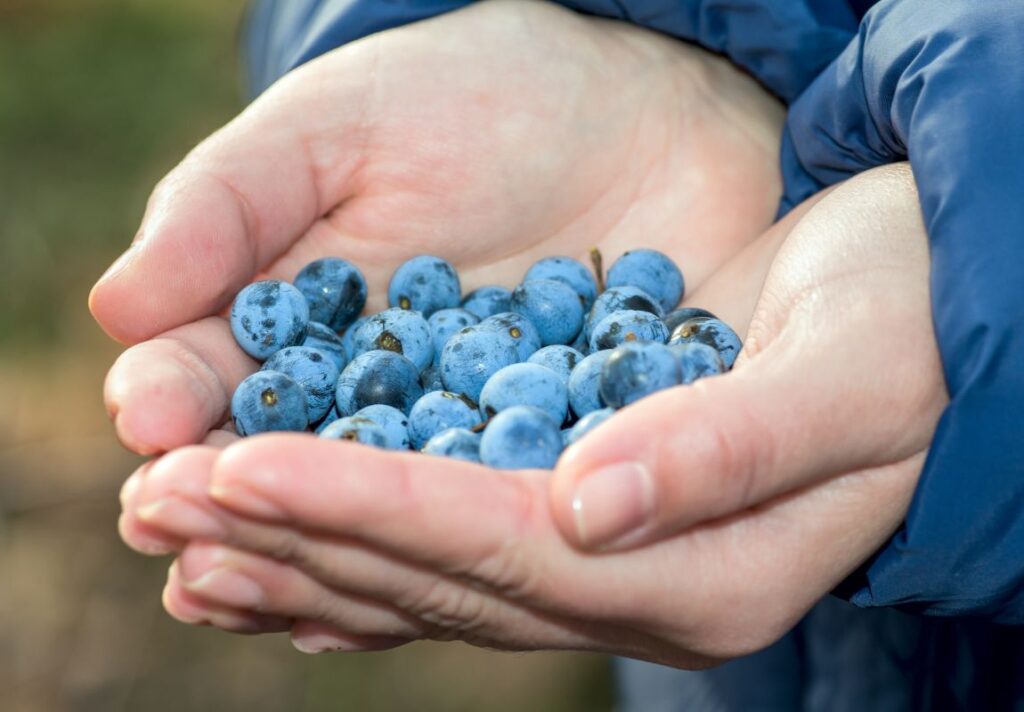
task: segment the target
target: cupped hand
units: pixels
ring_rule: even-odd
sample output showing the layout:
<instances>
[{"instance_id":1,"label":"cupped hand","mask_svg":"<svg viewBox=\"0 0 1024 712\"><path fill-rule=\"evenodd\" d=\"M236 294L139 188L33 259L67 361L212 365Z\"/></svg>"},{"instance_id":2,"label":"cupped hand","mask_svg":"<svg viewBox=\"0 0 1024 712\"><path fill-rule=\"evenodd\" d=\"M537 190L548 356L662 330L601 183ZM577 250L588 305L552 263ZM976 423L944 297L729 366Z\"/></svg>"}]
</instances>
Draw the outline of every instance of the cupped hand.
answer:
<instances>
[{"instance_id":1,"label":"cupped hand","mask_svg":"<svg viewBox=\"0 0 1024 712\"><path fill-rule=\"evenodd\" d=\"M167 455L130 478L124 490L123 537L140 551L177 551L164 597L166 609L182 620L251 633L290 629L296 646L307 651L380 649L416 639L460 640L501 649L585 649L617 653L683 667L698 667L754 651L771 643L884 542L904 516L924 457L922 445L888 464L822 480L640 547L586 554L570 544L558 528L565 521L546 472L498 472L470 464L289 435L271 435L236 443L227 448L188 447ZM803 291L810 278L822 288L799 299L773 340L758 341L737 376L786 340L811 348L818 333L831 340L829 321L871 312L886 328L852 332L848 350L869 348L864 339L897 336L913 346L907 368L931 382L940 369L929 327L925 238L907 170L886 170L854 179L809 209L795 212L706 283L703 303L743 327L771 264L750 334L768 334L766 303ZM667 414L690 386L655 396L628 409L598 430L611 436L660 399ZM687 437L670 418L648 435ZM711 419L721 404L698 397L692 404ZM729 492L730 480L705 484ZM835 407L833 384L826 393Z\"/></svg>"},{"instance_id":2,"label":"cupped hand","mask_svg":"<svg viewBox=\"0 0 1024 712\"><path fill-rule=\"evenodd\" d=\"M622 548L652 542L708 520L733 514L853 471L885 466L925 454L948 398L930 315L927 244L912 176L905 164L855 179L802 216L769 269L755 309L721 314L748 332L734 371L646 399L600 427L600 435L585 439L565 454L551 483L554 514L565 537L584 550ZM771 239L765 237L688 299L694 305L713 305L753 282L742 274Z\"/></svg>"},{"instance_id":3,"label":"cupped hand","mask_svg":"<svg viewBox=\"0 0 1024 712\"><path fill-rule=\"evenodd\" d=\"M383 33L338 49L289 74L223 129L195 149L154 191L134 245L95 286L90 305L99 323L114 337L133 346L110 371L104 396L122 442L137 452L151 454L198 442L226 421L230 393L256 365L235 345L220 314L243 285L263 275L290 280L303 265L321 256L342 256L362 268L370 285L369 309L382 308L390 271L413 254L430 253L446 257L459 269L465 290L487 283L514 285L534 259L559 253L584 258L595 245L612 258L634 246L660 248L681 262L689 285L696 285L770 224L781 189L777 163L783 109L750 79L711 54L634 27L580 16L540 2L484 2L440 18Z\"/></svg>"}]
</instances>

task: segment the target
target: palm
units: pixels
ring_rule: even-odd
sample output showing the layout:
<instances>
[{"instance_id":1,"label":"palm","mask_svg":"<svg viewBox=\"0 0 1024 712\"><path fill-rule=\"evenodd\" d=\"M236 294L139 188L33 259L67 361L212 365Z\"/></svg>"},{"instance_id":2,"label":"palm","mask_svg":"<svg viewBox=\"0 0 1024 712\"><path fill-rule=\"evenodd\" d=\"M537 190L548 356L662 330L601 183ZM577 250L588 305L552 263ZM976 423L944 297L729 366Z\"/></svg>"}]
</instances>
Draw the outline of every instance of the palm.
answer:
<instances>
[{"instance_id":1,"label":"palm","mask_svg":"<svg viewBox=\"0 0 1024 712\"><path fill-rule=\"evenodd\" d=\"M660 248L678 258L695 283L762 229L772 217L778 188L775 173L779 110L752 81L708 55L622 25L585 20L546 5L492 4L384 35L365 44L339 50L297 76L281 91L301 93L303 83L316 81L319 93L310 112L330 118L332 105L361 105L365 129L363 163L340 179L351 191L270 270L288 277L314 254L349 255L366 269L372 286L380 286L399 260L421 251L443 254L460 268L468 287L487 282L515 283L531 260L546 254L584 255L594 245L613 255L638 244ZM334 132L315 136L312 151L324 162L320 170L329 174L337 164ZM360 86L332 86L332 77L374 76ZM717 82L715 96L706 93L709 81Z\"/></svg>"},{"instance_id":2,"label":"palm","mask_svg":"<svg viewBox=\"0 0 1024 712\"><path fill-rule=\"evenodd\" d=\"M146 236L131 267L97 285L92 296L93 313L108 332L125 341L149 341L126 353L108 378L107 399L123 441L138 452L157 452L195 442L225 420L228 393L255 365L240 354L217 315L242 285L263 273L289 280L305 263L325 255L344 256L363 268L370 286L370 309L382 309L388 274L403 260L417 253L439 253L459 267L465 290L486 283L514 284L533 260L552 253L584 257L596 245L611 257L638 245L659 248L678 259L690 286L696 285L770 223L780 191L775 160L783 111L753 81L706 53L621 24L587 19L541 3L492 2L368 39L333 52L289 75L222 131L200 146L154 193L141 234Z\"/></svg>"}]
</instances>

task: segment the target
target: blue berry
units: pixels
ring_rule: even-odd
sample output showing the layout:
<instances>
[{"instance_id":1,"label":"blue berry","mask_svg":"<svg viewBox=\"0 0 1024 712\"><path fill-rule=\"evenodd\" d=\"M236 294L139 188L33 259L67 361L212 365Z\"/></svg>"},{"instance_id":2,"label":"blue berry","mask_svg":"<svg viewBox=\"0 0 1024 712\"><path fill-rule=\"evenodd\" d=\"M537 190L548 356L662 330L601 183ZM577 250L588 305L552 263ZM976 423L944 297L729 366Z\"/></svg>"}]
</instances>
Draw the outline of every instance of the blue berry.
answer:
<instances>
[{"instance_id":1,"label":"blue berry","mask_svg":"<svg viewBox=\"0 0 1024 712\"><path fill-rule=\"evenodd\" d=\"M531 266L524 277L523 282L536 279L549 279L562 282L570 287L577 293L584 311L589 311L597 295L597 283L591 271L579 261L569 257L558 256L545 258L538 261Z\"/></svg>"},{"instance_id":2,"label":"blue berry","mask_svg":"<svg viewBox=\"0 0 1024 712\"><path fill-rule=\"evenodd\" d=\"M480 454L480 435L464 428L450 428L432 436L421 451L426 454L441 456L477 463L481 463Z\"/></svg>"},{"instance_id":3,"label":"blue berry","mask_svg":"<svg viewBox=\"0 0 1024 712\"><path fill-rule=\"evenodd\" d=\"M299 272L294 281L295 285L304 296L309 306L310 318L314 321L320 322L337 331L350 324L359 314L365 305L367 294L366 282L360 270L344 259L328 257L316 260L306 266Z\"/></svg>"},{"instance_id":4,"label":"blue berry","mask_svg":"<svg viewBox=\"0 0 1024 712\"><path fill-rule=\"evenodd\" d=\"M341 336L342 344L349 359L355 358L357 356L354 339L355 335L358 330L369 318L369 316L364 316L357 319L345 329Z\"/></svg>"},{"instance_id":5,"label":"blue berry","mask_svg":"<svg viewBox=\"0 0 1024 712\"><path fill-rule=\"evenodd\" d=\"M572 430L572 426L568 427L562 428L560 432L562 440L563 450L571 444L570 439Z\"/></svg>"},{"instance_id":6,"label":"blue berry","mask_svg":"<svg viewBox=\"0 0 1024 712\"><path fill-rule=\"evenodd\" d=\"M611 408L603 408L591 412L576 422L569 432L566 439L566 446L576 443L588 433L609 418L616 412Z\"/></svg>"},{"instance_id":7,"label":"blue berry","mask_svg":"<svg viewBox=\"0 0 1024 712\"><path fill-rule=\"evenodd\" d=\"M330 328L319 322L310 321L307 325L306 335L301 345L317 349L329 357L339 371L344 368L348 361L348 356L340 336Z\"/></svg>"},{"instance_id":8,"label":"blue berry","mask_svg":"<svg viewBox=\"0 0 1024 712\"><path fill-rule=\"evenodd\" d=\"M731 369L742 347L742 341L733 329L720 320L704 317L696 317L683 322L672 333L668 344L673 345L687 343L703 343L716 349L721 357L726 369Z\"/></svg>"},{"instance_id":9,"label":"blue berry","mask_svg":"<svg viewBox=\"0 0 1024 712\"><path fill-rule=\"evenodd\" d=\"M316 349L303 346L296 346L282 349L270 357L263 365L262 370L280 372L294 379L305 391L307 399L307 414L310 422L316 422L323 418L332 407L339 373L337 368L327 355Z\"/></svg>"},{"instance_id":10,"label":"blue berry","mask_svg":"<svg viewBox=\"0 0 1024 712\"><path fill-rule=\"evenodd\" d=\"M373 350L362 354L353 359L340 375L336 391L336 403L340 413L351 414L368 406L378 404L389 405L407 414L422 394L418 371L413 363L403 356L391 351Z\"/></svg>"},{"instance_id":11,"label":"blue berry","mask_svg":"<svg viewBox=\"0 0 1024 712\"><path fill-rule=\"evenodd\" d=\"M559 375L566 386L572 371L579 362L584 358L584 354L570 346L560 345L551 345L540 349L530 356L527 362L540 365L550 369Z\"/></svg>"},{"instance_id":12,"label":"blue berry","mask_svg":"<svg viewBox=\"0 0 1024 712\"><path fill-rule=\"evenodd\" d=\"M375 422L367 418L355 416L348 416L333 422L319 433L319 437L323 439L345 440L357 442L380 448L387 448L387 437L383 428Z\"/></svg>"},{"instance_id":13,"label":"blue berry","mask_svg":"<svg viewBox=\"0 0 1024 712\"><path fill-rule=\"evenodd\" d=\"M516 363L520 360L515 342L491 328L484 328L482 321L480 325L468 327L451 337L443 349L440 364L440 369L442 380L447 390L465 395L474 401L478 401L483 387L489 377L505 366Z\"/></svg>"},{"instance_id":14,"label":"blue berry","mask_svg":"<svg viewBox=\"0 0 1024 712\"><path fill-rule=\"evenodd\" d=\"M506 367L497 372L488 380L481 393L480 400L480 409L486 416L491 417L502 411L514 406L523 405L533 406L543 411L559 424L565 421L568 410L568 394L567 387L559 374L541 365L528 363L518 363Z\"/></svg>"},{"instance_id":15,"label":"blue berry","mask_svg":"<svg viewBox=\"0 0 1024 712\"><path fill-rule=\"evenodd\" d=\"M666 255L658 251L650 249L639 249L626 252L613 263L607 274L606 284L609 288L625 286L637 287L655 298L664 311L672 310L679 302L684 292L684 281L683 276L677 265Z\"/></svg>"},{"instance_id":16,"label":"blue berry","mask_svg":"<svg viewBox=\"0 0 1024 712\"><path fill-rule=\"evenodd\" d=\"M409 432L413 447L419 450L434 435L449 428L463 428L470 429L480 424L482 419L476 405L466 397L447 391L437 391L423 396L414 405L409 416Z\"/></svg>"},{"instance_id":17,"label":"blue berry","mask_svg":"<svg viewBox=\"0 0 1024 712\"><path fill-rule=\"evenodd\" d=\"M421 371L420 378L420 382L424 393L444 390L444 385L442 380L439 366L433 365Z\"/></svg>"},{"instance_id":18,"label":"blue berry","mask_svg":"<svg viewBox=\"0 0 1024 712\"><path fill-rule=\"evenodd\" d=\"M328 412L314 427L314 433L319 434L329 425L342 417L335 404Z\"/></svg>"},{"instance_id":19,"label":"blue berry","mask_svg":"<svg viewBox=\"0 0 1024 712\"><path fill-rule=\"evenodd\" d=\"M664 316L663 320L670 334L682 323L692 318L700 317L717 318L715 315L705 309L693 307L683 307L672 311Z\"/></svg>"},{"instance_id":20,"label":"blue berry","mask_svg":"<svg viewBox=\"0 0 1024 712\"><path fill-rule=\"evenodd\" d=\"M231 403L232 417L236 431L243 437L266 432L283 431L304 431L309 423L306 404L306 394L300 385L293 379L282 373L270 371L261 371L251 375L241 382L234 392Z\"/></svg>"},{"instance_id":21,"label":"blue berry","mask_svg":"<svg viewBox=\"0 0 1024 712\"><path fill-rule=\"evenodd\" d=\"M258 360L264 360L280 349L298 344L305 338L309 312L305 298L296 288L287 283L276 280L266 280L250 284L239 293L232 307L230 319L231 330L237 342L246 353Z\"/></svg>"},{"instance_id":22,"label":"blue berry","mask_svg":"<svg viewBox=\"0 0 1024 712\"><path fill-rule=\"evenodd\" d=\"M586 320L585 325L578 336L570 346L584 356L589 355L591 352L589 348L589 335L586 328Z\"/></svg>"},{"instance_id":23,"label":"blue berry","mask_svg":"<svg viewBox=\"0 0 1024 712\"><path fill-rule=\"evenodd\" d=\"M593 328L590 338L590 351L596 351L614 348L623 343L639 341L649 341L664 343L668 337L668 331L663 322L656 316L648 312L638 311L617 311L607 316Z\"/></svg>"},{"instance_id":24,"label":"blue berry","mask_svg":"<svg viewBox=\"0 0 1024 712\"><path fill-rule=\"evenodd\" d=\"M576 292L563 282L549 279L537 279L522 283L513 292L511 303L512 311L526 317L537 329L542 345L565 344L572 342L583 326L584 311Z\"/></svg>"},{"instance_id":25,"label":"blue berry","mask_svg":"<svg viewBox=\"0 0 1024 712\"><path fill-rule=\"evenodd\" d=\"M503 287L495 286L484 286L472 291L464 297L461 303L461 307L474 314L481 320L494 315L510 311L511 291Z\"/></svg>"},{"instance_id":26,"label":"blue berry","mask_svg":"<svg viewBox=\"0 0 1024 712\"><path fill-rule=\"evenodd\" d=\"M438 310L459 306L461 289L458 275L451 264L438 257L423 255L411 259L401 265L392 276L388 290L389 305L396 308L419 311L427 318Z\"/></svg>"},{"instance_id":27,"label":"blue berry","mask_svg":"<svg viewBox=\"0 0 1024 712\"><path fill-rule=\"evenodd\" d=\"M585 321L585 331L589 342L589 337L596 325L610 314L619 311L645 311L660 317L663 312L657 301L645 292L635 287L624 286L607 289L599 295Z\"/></svg>"},{"instance_id":28,"label":"blue berry","mask_svg":"<svg viewBox=\"0 0 1024 712\"><path fill-rule=\"evenodd\" d=\"M535 326L523 315L512 312L504 312L487 318L481 321L479 325L481 329L497 332L506 340L511 342L516 348L518 355L518 361L525 361L536 351L541 347L541 338Z\"/></svg>"},{"instance_id":29,"label":"blue berry","mask_svg":"<svg viewBox=\"0 0 1024 712\"><path fill-rule=\"evenodd\" d=\"M723 373L726 369L719 353L716 349L705 344L697 342L681 343L670 346L680 362L682 378L681 383L690 384L698 379Z\"/></svg>"},{"instance_id":30,"label":"blue berry","mask_svg":"<svg viewBox=\"0 0 1024 712\"><path fill-rule=\"evenodd\" d=\"M434 351L434 364L439 363L441 351L449 338L457 332L466 327L479 323L480 319L474 314L462 308L441 309L431 315L428 321L431 332Z\"/></svg>"},{"instance_id":31,"label":"blue berry","mask_svg":"<svg viewBox=\"0 0 1024 712\"><path fill-rule=\"evenodd\" d=\"M529 406L514 406L501 412L490 421L481 439L480 450L481 460L485 465L501 469L552 469L556 463L563 447L559 425L542 410Z\"/></svg>"},{"instance_id":32,"label":"blue berry","mask_svg":"<svg viewBox=\"0 0 1024 712\"><path fill-rule=\"evenodd\" d=\"M677 385L681 382L680 364L673 350L663 344L651 342L634 342L624 344L613 350L602 367L599 385L601 397L612 408L621 408L657 391Z\"/></svg>"},{"instance_id":33,"label":"blue berry","mask_svg":"<svg viewBox=\"0 0 1024 712\"><path fill-rule=\"evenodd\" d=\"M402 355L409 359L419 370L423 370L433 362L434 352L430 326L418 312L395 308L391 308L370 316L359 328L353 338L356 355L377 349L391 351Z\"/></svg>"},{"instance_id":34,"label":"blue berry","mask_svg":"<svg viewBox=\"0 0 1024 712\"><path fill-rule=\"evenodd\" d=\"M411 449L411 442L408 430L409 420L405 414L393 407L386 405L378 404L365 407L356 412L355 416L371 420L383 429L385 436L385 445L386 449L405 450Z\"/></svg>"},{"instance_id":35,"label":"blue berry","mask_svg":"<svg viewBox=\"0 0 1024 712\"><path fill-rule=\"evenodd\" d=\"M602 367L612 351L599 351L586 356L576 367L571 374L568 385L570 404L575 415L581 418L593 411L602 408L604 404L599 394L599 382Z\"/></svg>"}]
</instances>

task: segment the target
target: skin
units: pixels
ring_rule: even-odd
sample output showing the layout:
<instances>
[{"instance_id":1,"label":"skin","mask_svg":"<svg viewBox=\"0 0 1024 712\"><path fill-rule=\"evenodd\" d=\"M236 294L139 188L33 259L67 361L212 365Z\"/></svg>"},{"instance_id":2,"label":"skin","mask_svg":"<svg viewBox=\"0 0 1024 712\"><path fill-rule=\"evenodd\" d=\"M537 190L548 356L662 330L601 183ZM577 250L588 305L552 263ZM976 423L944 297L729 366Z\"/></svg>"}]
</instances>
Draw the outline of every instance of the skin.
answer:
<instances>
[{"instance_id":1,"label":"skin","mask_svg":"<svg viewBox=\"0 0 1024 712\"><path fill-rule=\"evenodd\" d=\"M242 632L290 631L296 646L306 651L378 649L425 637L510 649L567 648L613 652L684 667L706 666L769 645L885 540L903 517L945 394L930 322L927 249L912 181L904 168L865 174L750 241L769 223L778 193L774 161L782 112L748 79L703 53L632 28L578 17L543 4L487 3L344 48L294 73L188 158L155 192L136 248L95 287L92 310L111 335L133 344L108 375L106 398L121 439L139 452L174 451L135 472L122 491L121 535L140 552L177 554L164 594L166 609L179 619ZM378 309L389 269L417 252L441 253L460 269L466 289L489 282L513 283L539 255L584 253L595 242L610 256L639 244L662 250L683 264L694 304L709 308L750 338L734 373L641 400L568 451L555 474L500 472L465 463L282 434L237 442L219 430L230 389L255 366L237 350L217 313L243 283L261 271L287 278L313 257L342 253L364 268ZM658 503L633 539L619 539L594 556L596 521L622 512L589 508L580 527L579 489L604 466L626 464L611 481L633 481L638 460ZM694 427L693 445L680 452L676 433Z\"/></svg>"}]
</instances>

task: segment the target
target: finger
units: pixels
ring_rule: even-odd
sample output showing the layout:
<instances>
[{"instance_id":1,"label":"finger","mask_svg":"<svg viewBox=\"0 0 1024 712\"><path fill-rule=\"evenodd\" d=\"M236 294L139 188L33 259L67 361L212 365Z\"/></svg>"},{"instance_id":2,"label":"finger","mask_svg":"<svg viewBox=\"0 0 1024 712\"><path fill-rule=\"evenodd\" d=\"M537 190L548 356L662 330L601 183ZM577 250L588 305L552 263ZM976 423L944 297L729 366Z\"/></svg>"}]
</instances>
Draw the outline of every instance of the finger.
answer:
<instances>
[{"instance_id":1,"label":"finger","mask_svg":"<svg viewBox=\"0 0 1024 712\"><path fill-rule=\"evenodd\" d=\"M454 558L485 560L507 545L509 535L523 532L533 518L547 513L538 511L536 497L544 495L538 477L525 473L505 473L467 463L407 453L387 452L363 446L291 435L270 435L243 441L223 451L214 463L210 494L215 502L236 512L270 522L291 523L344 536L367 537L375 544L409 553L420 552L431 563L449 563ZM475 532L471 538L453 536L453 532Z\"/></svg>"},{"instance_id":2,"label":"finger","mask_svg":"<svg viewBox=\"0 0 1024 712\"><path fill-rule=\"evenodd\" d=\"M124 541L135 550L147 554L162 554L182 550L187 540L195 538L212 539L224 531L217 518L202 502L206 501L206 486L209 472L217 452L216 448L195 446L176 450L143 467L128 480L122 493L123 511L119 520L119 530ZM161 525L169 519L179 525L177 530Z\"/></svg>"},{"instance_id":3,"label":"finger","mask_svg":"<svg viewBox=\"0 0 1024 712\"><path fill-rule=\"evenodd\" d=\"M367 545L350 538L314 536L311 532L301 533L290 526L256 521L239 516L210 499L207 494L217 452L211 447L192 447L178 450L147 466L145 476L134 475L124 489L132 494L125 501L124 520L129 531L140 529L158 536L166 549L183 550L182 541L215 541L294 565L332 587L364 596L390 600L413 594L404 607L413 607L414 592L434 588L436 577L434 573L382 553L373 551Z\"/></svg>"},{"instance_id":4,"label":"finger","mask_svg":"<svg viewBox=\"0 0 1024 712\"><path fill-rule=\"evenodd\" d=\"M372 85L361 65L368 52L347 52L348 72L332 81L329 94L315 77L324 63L312 63L291 74L254 102L246 111L191 152L154 190L134 243L98 282L90 295L90 309L103 328L114 338L130 344L220 311L247 281L284 251L320 217L347 196L351 180L361 162L365 89Z\"/></svg>"},{"instance_id":5,"label":"finger","mask_svg":"<svg viewBox=\"0 0 1024 712\"><path fill-rule=\"evenodd\" d=\"M217 450L207 447L190 447L173 452L158 460L136 488L125 517L134 524L159 533L167 542L214 541L290 564L331 588L360 596L396 602L400 608L431 619L436 602L454 593L462 584L454 581L439 581L438 572L426 569L373 549L366 544L349 537L315 535L305 527L301 531L286 525L250 520L224 508L207 496L212 469L218 457Z\"/></svg>"},{"instance_id":6,"label":"finger","mask_svg":"<svg viewBox=\"0 0 1024 712\"><path fill-rule=\"evenodd\" d=\"M350 634L411 639L419 637L425 630L414 618L400 613L390 606L363 599L329 588L288 564L221 545L197 542L189 544L179 557L179 569L184 588L191 593L218 606L259 614L319 621Z\"/></svg>"},{"instance_id":7,"label":"finger","mask_svg":"<svg viewBox=\"0 0 1024 712\"><path fill-rule=\"evenodd\" d=\"M167 583L162 594L162 600L165 610L173 617L182 622L194 625L212 625L230 632L250 634L281 632L291 628L293 620L270 616L265 616L213 605L192 594L183 588L178 563L174 562L169 570Z\"/></svg>"},{"instance_id":8,"label":"finger","mask_svg":"<svg viewBox=\"0 0 1024 712\"><path fill-rule=\"evenodd\" d=\"M141 520L176 541L213 540L261 556L250 559L238 554L243 563L267 561L267 566L250 577L262 581L269 597L288 609L262 609L308 618L333 614L333 623L343 622L347 634L359 629L360 622L349 622L351 599L382 607L417 623L416 637L449 640L456 638L494 647L522 649L545 648L614 649L607 631L547 612L538 612L514 599L529 595L527 588L512 585L508 566L496 560L483 562L468 580L410 562L351 538L315 534L305 526L301 532L291 526L255 521L234 514L198 494L210 480L203 469L217 457L212 448L187 448L163 458L173 467L163 466L141 486L135 504ZM231 575L227 584L217 580L210 585L227 588L226 592L185 586L193 594L208 594L219 605L240 606L251 601L236 599ZM443 569L452 571L473 567L450 550ZM619 644L644 634L617 631L613 637ZM568 590L563 597L578 609L580 603ZM560 539L548 536L550 541L564 549ZM187 578L201 578L201 574L189 570ZM331 601L336 600L340 612L332 612ZM438 552L424 555L437 561ZM192 543L190 549L204 550L202 546ZM467 539L456 532L450 538ZM183 555L186 566L192 560Z\"/></svg>"},{"instance_id":9,"label":"finger","mask_svg":"<svg viewBox=\"0 0 1024 712\"><path fill-rule=\"evenodd\" d=\"M313 654L328 652L367 652L389 650L403 645L409 641L405 639L385 636L363 636L353 635L318 622L300 620L292 627L290 635L293 646L302 653Z\"/></svg>"},{"instance_id":10,"label":"finger","mask_svg":"<svg viewBox=\"0 0 1024 712\"><path fill-rule=\"evenodd\" d=\"M161 556L179 549L181 544L179 539L165 531L147 525L136 518L134 513L145 478L154 463L147 462L136 470L126 481L120 492L121 513L118 520L118 530L122 539L129 547L142 554L152 556Z\"/></svg>"},{"instance_id":11,"label":"finger","mask_svg":"<svg viewBox=\"0 0 1024 712\"><path fill-rule=\"evenodd\" d=\"M329 586L350 592L397 602L399 607L435 622L459 616L434 610L450 598L458 598L462 583L437 579L466 571L475 579L512 592L517 588L512 567L501 561L510 553L509 538L523 528L526 491L509 478L476 466L455 467L456 463L415 455L409 456L311 439L273 436L242 442L229 449L248 450L257 461L274 452L267 465L293 484L284 488L297 506L288 517L267 516L267 491L254 501L256 489L228 486L229 499L206 499L209 472L215 472L221 456L213 448L188 448L168 455L151 475L136 502L136 518L176 539L206 539L224 542L293 563ZM424 569L406 561L418 559L442 569ZM329 471L337 480L326 490L330 477L320 477ZM257 516L262 522L249 521L244 516ZM460 535L463 531L474 531L472 538ZM246 460L236 465L247 470ZM372 551L373 544L386 551ZM300 527L287 526L301 520Z\"/></svg>"},{"instance_id":12,"label":"finger","mask_svg":"<svg viewBox=\"0 0 1024 712\"><path fill-rule=\"evenodd\" d=\"M280 434L242 442L221 453L214 466L209 494L218 504L245 516L304 532L300 538L285 539L284 550L317 572L317 578L330 577L337 586L384 599L436 626L440 633L455 631L459 637L502 647L546 647L612 650L610 629L618 646L650 636L647 632L618 629L614 623L596 626L588 618L615 617L623 607L595 601L592 589L582 597L564 582L570 577L580 586L601 585L605 597L630 588L626 581L610 585L607 567L600 562L581 560L557 535L550 520L546 498L546 472L499 472L470 464L412 454L403 455L341 442L311 441ZM348 549L344 559L337 559L338 548L354 539L368 549L361 556ZM658 556L640 566L663 565Z\"/></svg>"},{"instance_id":13,"label":"finger","mask_svg":"<svg viewBox=\"0 0 1024 712\"><path fill-rule=\"evenodd\" d=\"M211 317L175 329L153 340L131 347L122 354L108 373L104 389L106 407L113 420L119 438L128 448L141 454L154 454L201 442L229 417L230 397L238 383L257 368L257 364L236 346L226 321L218 317ZM226 442L229 438L217 435L217 442Z\"/></svg>"}]
</instances>

